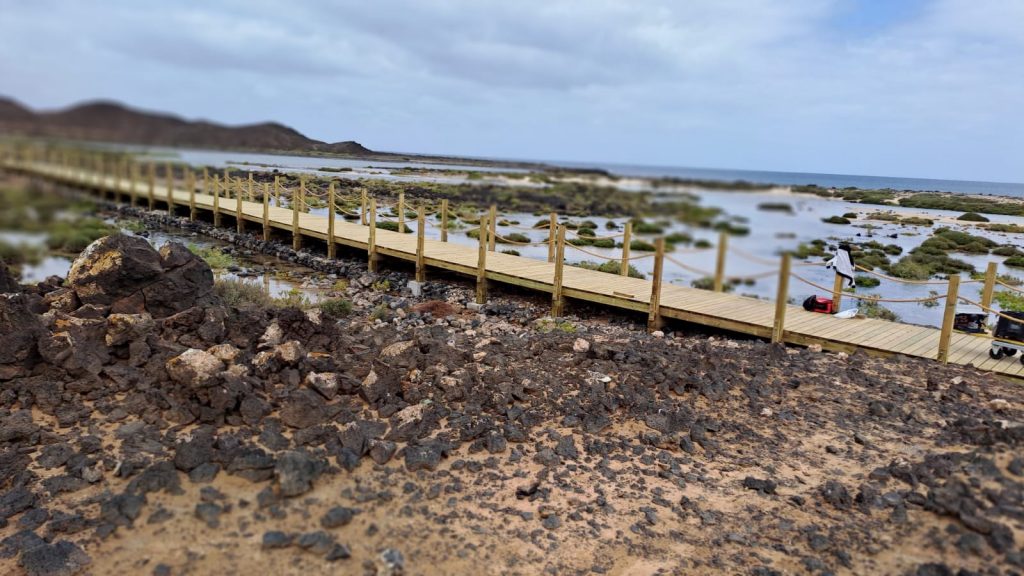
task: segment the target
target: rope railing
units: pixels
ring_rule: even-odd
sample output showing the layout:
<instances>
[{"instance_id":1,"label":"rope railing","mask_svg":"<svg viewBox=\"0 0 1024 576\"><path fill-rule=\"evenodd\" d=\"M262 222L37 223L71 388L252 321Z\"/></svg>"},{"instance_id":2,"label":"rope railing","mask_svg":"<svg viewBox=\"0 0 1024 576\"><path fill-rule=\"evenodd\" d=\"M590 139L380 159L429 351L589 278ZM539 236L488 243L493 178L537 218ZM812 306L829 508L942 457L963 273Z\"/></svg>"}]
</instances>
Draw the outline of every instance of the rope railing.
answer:
<instances>
[{"instance_id":1,"label":"rope railing","mask_svg":"<svg viewBox=\"0 0 1024 576\"><path fill-rule=\"evenodd\" d=\"M699 274L704 277L713 276L714 273L694 267L684 263L677 259L671 256L666 254L664 258L679 267L692 272Z\"/></svg>"},{"instance_id":2,"label":"rope railing","mask_svg":"<svg viewBox=\"0 0 1024 576\"><path fill-rule=\"evenodd\" d=\"M858 300L865 301L895 303L920 303L924 302L935 301L946 298L947 296L938 294L922 298L903 299L891 298L883 298L879 296L864 295L848 292L843 292L843 297L850 297ZM832 293L833 289L813 282L795 273L790 273L791 276L804 283L820 290L826 293Z\"/></svg>"},{"instance_id":3,"label":"rope railing","mask_svg":"<svg viewBox=\"0 0 1024 576\"><path fill-rule=\"evenodd\" d=\"M621 256L617 257L608 256L591 251L579 246L566 242L564 245L580 252L590 255L594 257L612 261L620 261L624 260ZM644 259L654 257L657 253L651 252L636 256L632 255L625 260L632 262L631 261Z\"/></svg>"},{"instance_id":4,"label":"rope railing","mask_svg":"<svg viewBox=\"0 0 1024 576\"><path fill-rule=\"evenodd\" d=\"M997 279L995 283L1000 285L1015 292L1020 293L1024 293L1024 289L1007 283Z\"/></svg>"}]
</instances>

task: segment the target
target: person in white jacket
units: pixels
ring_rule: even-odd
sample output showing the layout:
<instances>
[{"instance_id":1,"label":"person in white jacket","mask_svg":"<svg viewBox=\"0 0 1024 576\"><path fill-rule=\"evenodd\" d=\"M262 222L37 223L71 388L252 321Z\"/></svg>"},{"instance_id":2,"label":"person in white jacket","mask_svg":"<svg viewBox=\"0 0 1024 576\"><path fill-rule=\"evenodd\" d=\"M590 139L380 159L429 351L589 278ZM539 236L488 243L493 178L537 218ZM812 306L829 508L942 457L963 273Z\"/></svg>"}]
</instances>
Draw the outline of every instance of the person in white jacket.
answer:
<instances>
[{"instance_id":1,"label":"person in white jacket","mask_svg":"<svg viewBox=\"0 0 1024 576\"><path fill-rule=\"evenodd\" d=\"M835 255L826 263L826 267L835 270L837 274L849 281L848 287L855 287L855 281L854 277L855 269L855 263L850 251L850 246L846 243L841 243Z\"/></svg>"}]
</instances>

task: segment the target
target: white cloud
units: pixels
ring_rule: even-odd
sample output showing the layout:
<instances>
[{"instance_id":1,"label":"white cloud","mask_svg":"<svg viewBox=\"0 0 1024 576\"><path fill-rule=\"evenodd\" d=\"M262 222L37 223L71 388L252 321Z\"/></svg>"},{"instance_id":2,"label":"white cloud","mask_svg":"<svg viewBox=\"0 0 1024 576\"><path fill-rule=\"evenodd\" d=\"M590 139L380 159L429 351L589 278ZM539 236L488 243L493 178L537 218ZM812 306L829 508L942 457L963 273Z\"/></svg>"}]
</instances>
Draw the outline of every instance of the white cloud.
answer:
<instances>
[{"instance_id":1,"label":"white cloud","mask_svg":"<svg viewBox=\"0 0 1024 576\"><path fill-rule=\"evenodd\" d=\"M1024 2L1017 0L922 0L898 19L879 12L870 26L843 28L850 11L882 9L859 0L703 0L699 1L527 0L512 3L481 0L292 2L226 0L165 3L106 2L101 8L64 0L41 0L30 4L0 0L0 50L18 56L0 62L6 90L34 104L55 105L95 96L118 97L135 104L234 122L279 119L321 139L356 138L378 148L494 156L531 157L1024 180L1024 117L1019 110L1024 97Z\"/></svg>"}]
</instances>

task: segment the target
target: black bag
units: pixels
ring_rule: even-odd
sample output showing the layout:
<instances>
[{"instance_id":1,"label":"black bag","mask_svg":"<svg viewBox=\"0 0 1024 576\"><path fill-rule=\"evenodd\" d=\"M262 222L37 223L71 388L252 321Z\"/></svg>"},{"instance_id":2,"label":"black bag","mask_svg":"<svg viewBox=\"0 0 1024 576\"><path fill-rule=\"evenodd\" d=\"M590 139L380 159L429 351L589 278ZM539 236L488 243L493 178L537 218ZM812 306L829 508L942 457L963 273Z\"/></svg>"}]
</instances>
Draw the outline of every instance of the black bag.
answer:
<instances>
[{"instance_id":1,"label":"black bag","mask_svg":"<svg viewBox=\"0 0 1024 576\"><path fill-rule=\"evenodd\" d=\"M986 326L987 314L971 313L955 313L953 330L969 333L982 334L986 332Z\"/></svg>"},{"instance_id":2,"label":"black bag","mask_svg":"<svg viewBox=\"0 0 1024 576\"><path fill-rule=\"evenodd\" d=\"M1020 319L1020 321L1014 321L1001 316L998 319L995 331L995 337L1002 339L1020 341L1024 342L1024 312L1001 312L1006 316Z\"/></svg>"}]
</instances>

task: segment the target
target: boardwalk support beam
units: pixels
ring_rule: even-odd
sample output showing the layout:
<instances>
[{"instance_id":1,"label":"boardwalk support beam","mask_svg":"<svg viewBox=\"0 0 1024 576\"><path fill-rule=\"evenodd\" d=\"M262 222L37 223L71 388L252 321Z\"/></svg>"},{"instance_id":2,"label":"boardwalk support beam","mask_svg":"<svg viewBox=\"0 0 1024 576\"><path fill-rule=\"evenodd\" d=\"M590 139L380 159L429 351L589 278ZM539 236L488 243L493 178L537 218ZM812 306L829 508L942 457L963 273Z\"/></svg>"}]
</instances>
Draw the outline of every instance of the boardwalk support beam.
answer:
<instances>
[{"instance_id":1,"label":"boardwalk support beam","mask_svg":"<svg viewBox=\"0 0 1024 576\"><path fill-rule=\"evenodd\" d=\"M263 182L262 213L263 240L266 242L270 240L270 231L271 233L269 215L269 183Z\"/></svg>"},{"instance_id":2,"label":"boardwalk support beam","mask_svg":"<svg viewBox=\"0 0 1024 576\"><path fill-rule=\"evenodd\" d=\"M552 296L552 306L551 317L558 318L562 316L565 302L563 292L564 252L565 237L566 229L564 225L559 225L557 231L557 235L555 255L555 265ZM552 219L554 218L554 214L552 214Z\"/></svg>"},{"instance_id":3,"label":"boardwalk support beam","mask_svg":"<svg viewBox=\"0 0 1024 576\"><path fill-rule=\"evenodd\" d=\"M630 247L632 232L632 222L630 221L626 223L623 239L622 260L621 259L620 274L622 276L628 276L629 271Z\"/></svg>"},{"instance_id":4,"label":"boardwalk support beam","mask_svg":"<svg viewBox=\"0 0 1024 576\"><path fill-rule=\"evenodd\" d=\"M775 311L771 342L774 343L782 343L783 339L788 296L788 287L791 265L791 256L788 252L783 254L781 263L775 307Z\"/></svg>"},{"instance_id":5,"label":"boardwalk support beam","mask_svg":"<svg viewBox=\"0 0 1024 576\"><path fill-rule=\"evenodd\" d=\"M998 264L995 262L989 262L986 271L982 296L981 303L985 308L990 308L992 303L994 292L995 283L997 278L997 270Z\"/></svg>"},{"instance_id":6,"label":"boardwalk support beam","mask_svg":"<svg viewBox=\"0 0 1024 576\"><path fill-rule=\"evenodd\" d=\"M416 281L421 283L425 281L426 277L425 251L425 209L421 204L418 209L417 220L417 235L416 264L415 277Z\"/></svg>"},{"instance_id":7,"label":"boardwalk support beam","mask_svg":"<svg viewBox=\"0 0 1024 576\"><path fill-rule=\"evenodd\" d=\"M958 299L958 293L960 277L957 273L949 277L947 295L945 304L943 320L941 328L937 360L944 363L948 362L949 350Z\"/></svg>"},{"instance_id":8,"label":"boardwalk support beam","mask_svg":"<svg viewBox=\"0 0 1024 576\"><path fill-rule=\"evenodd\" d=\"M661 328L662 324L660 301L663 270L665 247L665 243L664 238L660 237L655 240L655 257L652 278L652 288L649 305L648 320L648 331L652 332Z\"/></svg>"},{"instance_id":9,"label":"boardwalk support beam","mask_svg":"<svg viewBox=\"0 0 1024 576\"><path fill-rule=\"evenodd\" d=\"M728 235L725 231L719 233L719 239L717 249L716 264L713 287L714 292L723 292L724 286L726 258L726 254L728 243Z\"/></svg>"},{"instance_id":10,"label":"boardwalk support beam","mask_svg":"<svg viewBox=\"0 0 1024 576\"><path fill-rule=\"evenodd\" d=\"M486 216L482 216L480 220L478 239L479 244L478 249L477 278L476 276L476 303L483 305L486 301L487 288L486 279L486 265L488 238L488 220Z\"/></svg>"},{"instance_id":11,"label":"boardwalk support beam","mask_svg":"<svg viewBox=\"0 0 1024 576\"><path fill-rule=\"evenodd\" d=\"M368 254L368 268L370 272L377 272L378 256L376 246L376 199L369 200L369 219L368 242L367 246Z\"/></svg>"},{"instance_id":12,"label":"boardwalk support beam","mask_svg":"<svg viewBox=\"0 0 1024 576\"><path fill-rule=\"evenodd\" d=\"M441 204L441 232L440 234L442 243L448 241L448 199L442 199Z\"/></svg>"},{"instance_id":13,"label":"boardwalk support beam","mask_svg":"<svg viewBox=\"0 0 1024 576\"><path fill-rule=\"evenodd\" d=\"M327 256L332 259L335 258L336 249L335 232L335 225L336 211L335 196L336 192L335 187L335 182L331 181L329 185L328 194L328 237Z\"/></svg>"}]
</instances>

